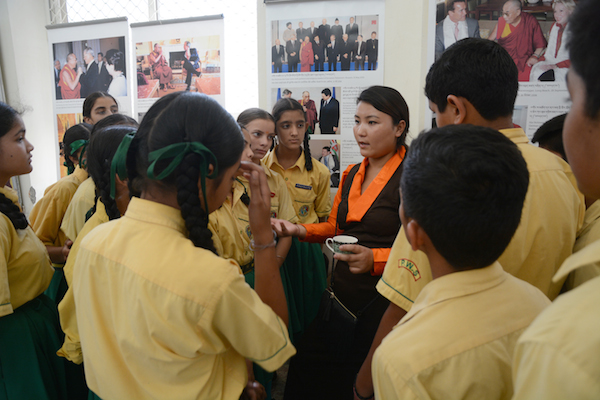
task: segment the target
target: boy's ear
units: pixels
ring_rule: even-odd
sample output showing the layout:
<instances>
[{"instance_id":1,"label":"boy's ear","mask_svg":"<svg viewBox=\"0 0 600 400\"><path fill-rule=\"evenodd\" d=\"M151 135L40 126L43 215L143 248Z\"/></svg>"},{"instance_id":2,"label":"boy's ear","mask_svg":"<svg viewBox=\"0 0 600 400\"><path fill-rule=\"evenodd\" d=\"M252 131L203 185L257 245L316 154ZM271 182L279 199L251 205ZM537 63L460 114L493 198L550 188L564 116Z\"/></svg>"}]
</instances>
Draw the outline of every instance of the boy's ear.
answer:
<instances>
[{"instance_id":1,"label":"boy's ear","mask_svg":"<svg viewBox=\"0 0 600 400\"><path fill-rule=\"evenodd\" d=\"M411 219L404 225L405 233L413 251L423 250L424 245L427 239L428 239L427 235L416 220Z\"/></svg>"},{"instance_id":2,"label":"boy's ear","mask_svg":"<svg viewBox=\"0 0 600 400\"><path fill-rule=\"evenodd\" d=\"M453 95L448 95L447 100L447 107L450 107L452 114L452 121L454 125L463 124L467 116L467 106L464 98Z\"/></svg>"}]
</instances>

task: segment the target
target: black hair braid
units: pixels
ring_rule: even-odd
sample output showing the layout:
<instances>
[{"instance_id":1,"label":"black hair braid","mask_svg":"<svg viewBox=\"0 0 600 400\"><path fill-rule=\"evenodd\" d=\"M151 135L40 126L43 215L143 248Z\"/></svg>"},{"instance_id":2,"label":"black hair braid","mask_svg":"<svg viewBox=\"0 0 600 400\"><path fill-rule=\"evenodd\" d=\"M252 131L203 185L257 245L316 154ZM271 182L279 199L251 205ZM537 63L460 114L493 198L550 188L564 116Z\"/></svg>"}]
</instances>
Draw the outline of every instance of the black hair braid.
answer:
<instances>
[{"instance_id":1,"label":"black hair braid","mask_svg":"<svg viewBox=\"0 0 600 400\"><path fill-rule=\"evenodd\" d=\"M86 222L95 214L97 202L100 196L97 188L95 188L95 197L93 206L87 211L85 221Z\"/></svg>"},{"instance_id":2,"label":"black hair braid","mask_svg":"<svg viewBox=\"0 0 600 400\"><path fill-rule=\"evenodd\" d=\"M216 251L212 239L212 234L208 227L208 215L202 206L199 196L198 182L200 175L199 167L201 159L199 155L194 153L190 153L184 157L180 165L176 180L177 192L177 200L180 207L182 216L189 234L189 239L193 242L195 246L209 250L216 254Z\"/></svg>"},{"instance_id":3,"label":"black hair braid","mask_svg":"<svg viewBox=\"0 0 600 400\"><path fill-rule=\"evenodd\" d=\"M313 167L312 157L311 155L309 143L309 136L308 131L306 134L305 132L303 143L305 159L305 166L306 170L311 171L312 171Z\"/></svg>"},{"instance_id":4,"label":"black hair braid","mask_svg":"<svg viewBox=\"0 0 600 400\"><path fill-rule=\"evenodd\" d=\"M12 223L15 228L19 230L27 228L28 222L25 216L21 211L19 207L16 205L7 197L2 193L0 193L0 211L8 217Z\"/></svg>"},{"instance_id":5,"label":"black hair braid","mask_svg":"<svg viewBox=\"0 0 600 400\"><path fill-rule=\"evenodd\" d=\"M104 172L101 181L97 183L97 187L99 191L100 201L104 204L109 220L119 219L121 215L118 209L116 202L110 195L110 172L111 166L109 161L105 159L104 164Z\"/></svg>"}]
</instances>

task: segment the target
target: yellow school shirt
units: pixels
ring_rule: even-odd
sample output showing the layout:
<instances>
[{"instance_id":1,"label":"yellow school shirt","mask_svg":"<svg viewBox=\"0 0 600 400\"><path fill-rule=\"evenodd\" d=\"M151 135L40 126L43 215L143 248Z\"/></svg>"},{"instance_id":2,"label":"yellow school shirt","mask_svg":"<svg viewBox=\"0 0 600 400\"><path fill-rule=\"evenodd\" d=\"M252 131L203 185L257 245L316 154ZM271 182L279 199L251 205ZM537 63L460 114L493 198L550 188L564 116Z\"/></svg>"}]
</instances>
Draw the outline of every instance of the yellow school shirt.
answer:
<instances>
[{"instance_id":1,"label":"yellow school shirt","mask_svg":"<svg viewBox=\"0 0 600 400\"><path fill-rule=\"evenodd\" d=\"M234 181L232 194L229 195L221 207L209 215L209 228L213 234L213 242L218 253L221 257L234 260L239 263L243 272L249 272L254 267L250 264L254 258L254 253L248 248L252 237L249 222L248 207L242 202L241 198L245 192L251 197L250 184L243 176ZM281 176L273 171L264 168L267 176L267 180L271 193L271 217L287 220L296 223L297 219L285 182Z\"/></svg>"},{"instance_id":2,"label":"yellow school shirt","mask_svg":"<svg viewBox=\"0 0 600 400\"><path fill-rule=\"evenodd\" d=\"M81 183L87 179L88 175L86 171L77 166L72 174L61 179L47 189L44 195L34 206L29 217L32 228L44 245L61 247L64 246L66 239L64 232L60 229L63 218L71 200Z\"/></svg>"},{"instance_id":3,"label":"yellow school shirt","mask_svg":"<svg viewBox=\"0 0 600 400\"><path fill-rule=\"evenodd\" d=\"M74 270L73 285L88 388L104 399L157 399L170 398L193 399L238 399L247 382L246 357L270 372L276 369L295 353L284 324L245 282L236 262L224 260L207 250L195 247L189 239L179 210L165 205L133 197L124 216L95 228L81 243Z\"/></svg>"},{"instance_id":4,"label":"yellow school shirt","mask_svg":"<svg viewBox=\"0 0 600 400\"><path fill-rule=\"evenodd\" d=\"M600 240L600 200L597 200L586 210L584 222L582 227L579 232L576 242L573 249L573 253L576 253L595 241ZM569 274L564 284L563 291L567 291L579 286L584 283L600 275L600 262L596 262L576 269Z\"/></svg>"},{"instance_id":5,"label":"yellow school shirt","mask_svg":"<svg viewBox=\"0 0 600 400\"><path fill-rule=\"evenodd\" d=\"M531 325L519 339L515 352L513 368L513 377L515 384L515 399L543 399L547 400L578 399L600 399L600 358L597 353L600 348L600 319L598 315L598 306L600 302L600 277L597 277L558 297ZM576 269L600 262L600 241L596 241L567 259L557 274L558 279L563 278Z\"/></svg>"},{"instance_id":6,"label":"yellow school shirt","mask_svg":"<svg viewBox=\"0 0 600 400\"><path fill-rule=\"evenodd\" d=\"M319 222L319 217L327 217L331 211L330 192L329 181L330 183L330 174L328 168L313 158L313 170L309 171L305 169L305 156L303 151L293 167L285 169L278 162L275 149L267 154L261 161L263 166L276 172L282 176L290 194L295 211L300 223L306 224Z\"/></svg>"},{"instance_id":7,"label":"yellow school shirt","mask_svg":"<svg viewBox=\"0 0 600 400\"><path fill-rule=\"evenodd\" d=\"M0 212L0 247L4 255L0 259L0 317L12 314L14 310L40 295L48 288L54 272L45 247L32 230L30 226L24 229L16 230L8 217ZM10 199L13 203L18 205L18 196L15 191L7 187L2 187L0 192Z\"/></svg>"},{"instance_id":8,"label":"yellow school shirt","mask_svg":"<svg viewBox=\"0 0 600 400\"><path fill-rule=\"evenodd\" d=\"M376 399L510 399L513 392L511 373L513 350L521 333L550 302L545 295L533 286L506 273L496 261L490 266L480 269L452 273L434 280L425 287L416 299L412 308L383 341L376 351L372 362L373 380Z\"/></svg>"},{"instance_id":9,"label":"yellow school shirt","mask_svg":"<svg viewBox=\"0 0 600 400\"><path fill-rule=\"evenodd\" d=\"M75 307L72 282L73 274L73 270L81 242L91 230L100 225L109 221L109 217L106 213L104 205L99 199L96 205L96 211L92 217L87 221L72 246L66 263L63 269L66 280L69 286L67 291L58 306L61 327L65 335L64 342L61 348L56 354L67 359L76 364L81 364L83 360Z\"/></svg>"},{"instance_id":10,"label":"yellow school shirt","mask_svg":"<svg viewBox=\"0 0 600 400\"><path fill-rule=\"evenodd\" d=\"M61 225L61 229L67 237L74 242L85 223L85 219L87 212L91 209L94 204L95 198L95 185L91 177L90 177L83 181L75 193L66 211Z\"/></svg>"},{"instance_id":11,"label":"yellow school shirt","mask_svg":"<svg viewBox=\"0 0 600 400\"><path fill-rule=\"evenodd\" d=\"M521 222L507 248L498 260L507 272L536 286L552 300L558 295L564 281L553 282L552 277L566 258L572 253L577 233L583 223L585 207L575 187L571 169L564 161L553 154L530 144L523 130L515 128L500 131L517 145L527 163L530 179L528 190L522 212ZM409 310L414 300L422 288L431 278L429 263L424 253L412 251L405 236L403 228L401 228L385 268L382 278L378 283L377 288L380 293L394 303L405 310Z\"/></svg>"}]
</instances>

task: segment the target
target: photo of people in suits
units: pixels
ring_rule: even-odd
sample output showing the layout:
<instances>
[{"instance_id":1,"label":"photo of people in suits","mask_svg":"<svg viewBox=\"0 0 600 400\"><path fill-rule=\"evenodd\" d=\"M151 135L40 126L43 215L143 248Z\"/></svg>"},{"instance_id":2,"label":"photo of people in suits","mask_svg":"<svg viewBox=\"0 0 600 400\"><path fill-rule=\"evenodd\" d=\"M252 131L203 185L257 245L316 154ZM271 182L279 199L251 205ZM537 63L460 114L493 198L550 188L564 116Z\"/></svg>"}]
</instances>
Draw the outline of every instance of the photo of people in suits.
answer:
<instances>
[{"instance_id":1,"label":"photo of people in suits","mask_svg":"<svg viewBox=\"0 0 600 400\"><path fill-rule=\"evenodd\" d=\"M364 71L377 69L378 50L379 15L356 15L352 16L330 16L315 18L306 18L295 20L271 20L271 73L317 72L328 71Z\"/></svg>"},{"instance_id":2,"label":"photo of people in suits","mask_svg":"<svg viewBox=\"0 0 600 400\"><path fill-rule=\"evenodd\" d=\"M105 55L118 53L122 54L121 73L118 79L126 81L125 44L125 37L113 37L111 38L92 39L52 44L54 62L53 69L56 100L64 100L84 98L95 91L107 92L114 77L107 73ZM116 96L127 96L127 85L125 84Z\"/></svg>"},{"instance_id":3,"label":"photo of people in suits","mask_svg":"<svg viewBox=\"0 0 600 400\"><path fill-rule=\"evenodd\" d=\"M157 98L176 91L190 91L212 95L221 94L221 35L206 36L158 40L136 43L137 94L139 99L146 98Z\"/></svg>"},{"instance_id":4,"label":"photo of people in suits","mask_svg":"<svg viewBox=\"0 0 600 400\"><path fill-rule=\"evenodd\" d=\"M306 131L308 134L321 135L341 135L340 122L340 103L338 99L340 96L340 87L327 87L311 86L309 87L284 87L273 89L272 94L273 104L281 98L291 98L299 102L303 107L306 119Z\"/></svg>"}]
</instances>

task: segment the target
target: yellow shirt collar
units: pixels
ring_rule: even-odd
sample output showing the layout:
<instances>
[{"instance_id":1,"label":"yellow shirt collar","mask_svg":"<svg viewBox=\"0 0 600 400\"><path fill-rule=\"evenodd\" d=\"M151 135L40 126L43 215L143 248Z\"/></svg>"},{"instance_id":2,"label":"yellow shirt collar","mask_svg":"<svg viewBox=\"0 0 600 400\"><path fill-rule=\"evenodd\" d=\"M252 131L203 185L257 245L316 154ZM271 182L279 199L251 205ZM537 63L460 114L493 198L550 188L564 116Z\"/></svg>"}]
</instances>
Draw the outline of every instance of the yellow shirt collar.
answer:
<instances>
[{"instance_id":1,"label":"yellow shirt collar","mask_svg":"<svg viewBox=\"0 0 600 400\"><path fill-rule=\"evenodd\" d=\"M600 261L600 240L592 243L586 247L568 257L553 277L553 282L559 282L565 278L569 273L577 269Z\"/></svg>"},{"instance_id":2,"label":"yellow shirt collar","mask_svg":"<svg viewBox=\"0 0 600 400\"><path fill-rule=\"evenodd\" d=\"M499 131L516 144L523 143L528 143L529 141L523 129L521 128L512 128L508 129L503 129Z\"/></svg>"},{"instance_id":3,"label":"yellow shirt collar","mask_svg":"<svg viewBox=\"0 0 600 400\"><path fill-rule=\"evenodd\" d=\"M16 205L20 207L18 196L17 192L13 189L7 186L0 188L0 193L4 194L7 198L8 198Z\"/></svg>"},{"instance_id":4,"label":"yellow shirt collar","mask_svg":"<svg viewBox=\"0 0 600 400\"><path fill-rule=\"evenodd\" d=\"M179 209L152 201L134 197L129 204L125 216L137 220L154 224L161 225L168 227L185 234L187 231L184 220Z\"/></svg>"}]
</instances>

